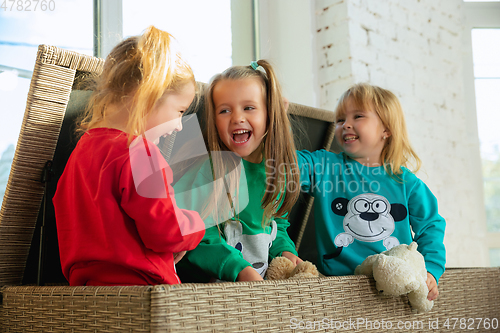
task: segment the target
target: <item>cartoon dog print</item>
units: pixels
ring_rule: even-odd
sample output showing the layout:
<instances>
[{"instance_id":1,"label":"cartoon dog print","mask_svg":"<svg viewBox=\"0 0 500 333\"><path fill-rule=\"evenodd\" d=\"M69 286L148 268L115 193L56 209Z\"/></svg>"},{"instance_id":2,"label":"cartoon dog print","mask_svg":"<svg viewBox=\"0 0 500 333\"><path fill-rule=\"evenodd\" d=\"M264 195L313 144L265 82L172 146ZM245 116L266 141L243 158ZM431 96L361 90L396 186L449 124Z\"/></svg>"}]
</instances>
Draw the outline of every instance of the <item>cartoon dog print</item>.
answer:
<instances>
[{"instance_id":1,"label":"cartoon dog print","mask_svg":"<svg viewBox=\"0 0 500 333\"><path fill-rule=\"evenodd\" d=\"M338 250L333 254L325 255L326 259L332 258L338 256L344 247L346 247L356 239L365 242L374 242L383 240L383 244L387 250L395 246L400 245L398 239L391 236L395 228L395 222L404 220L407 215L407 210L405 206L401 204L390 204L386 198L377 194L365 193L357 196L349 200L345 198L336 198L331 205L332 211L337 215L344 216L343 227L345 232L337 235L334 242Z\"/></svg>"}]
</instances>

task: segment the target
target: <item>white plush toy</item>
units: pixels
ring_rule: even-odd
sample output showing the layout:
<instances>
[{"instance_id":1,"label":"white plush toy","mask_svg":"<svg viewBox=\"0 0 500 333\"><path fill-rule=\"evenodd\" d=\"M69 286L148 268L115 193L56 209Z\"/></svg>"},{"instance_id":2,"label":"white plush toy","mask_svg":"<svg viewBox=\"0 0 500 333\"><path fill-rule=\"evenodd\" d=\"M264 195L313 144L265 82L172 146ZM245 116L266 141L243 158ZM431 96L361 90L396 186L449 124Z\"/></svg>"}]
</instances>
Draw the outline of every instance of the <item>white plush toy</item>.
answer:
<instances>
[{"instance_id":1,"label":"white plush toy","mask_svg":"<svg viewBox=\"0 0 500 333\"><path fill-rule=\"evenodd\" d=\"M427 273L423 256L417 250L417 243L413 242L409 245L403 244L394 247L384 252L367 257L355 270L355 275L364 275L373 276L376 282L376 289L386 295L399 296L408 293L408 299L413 309L420 313L430 311L433 306L433 301L427 300L428 292L428 288L426 283L427 277Z\"/></svg>"}]
</instances>

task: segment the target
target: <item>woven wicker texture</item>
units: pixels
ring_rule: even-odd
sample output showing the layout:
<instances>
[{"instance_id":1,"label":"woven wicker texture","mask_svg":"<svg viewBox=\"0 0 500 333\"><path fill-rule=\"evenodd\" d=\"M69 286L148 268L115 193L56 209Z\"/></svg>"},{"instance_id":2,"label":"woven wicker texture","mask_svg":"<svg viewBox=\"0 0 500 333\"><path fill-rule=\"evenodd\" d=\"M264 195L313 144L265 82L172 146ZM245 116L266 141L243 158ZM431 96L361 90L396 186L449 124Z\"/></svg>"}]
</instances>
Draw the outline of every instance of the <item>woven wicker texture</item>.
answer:
<instances>
[{"instance_id":1,"label":"woven wicker texture","mask_svg":"<svg viewBox=\"0 0 500 333\"><path fill-rule=\"evenodd\" d=\"M365 320L365 324L354 326L350 325L346 330L364 332L388 332L387 323L385 328L379 327L382 321L391 322L394 330L399 323L414 326L408 331L417 332L429 332L429 321L438 320L440 331L446 332L459 331L443 327L447 318L499 318L500 300L500 269L453 269L446 271L440 282L440 296L431 312L424 314L413 314L405 296L396 298L378 295L375 286L374 280L363 276L334 277L296 281L269 281L253 283L191 284L172 286L155 286L152 292L152 331L177 332L265 332L292 331L293 325L303 321L304 328L307 321L316 322L316 328L297 330L311 332L335 331L331 321L341 323L350 321L357 324L358 320ZM326 317L329 327L321 327L320 323ZM367 321L373 322L371 328ZM422 326L419 330L420 321Z\"/></svg>"},{"instance_id":2,"label":"woven wicker texture","mask_svg":"<svg viewBox=\"0 0 500 333\"><path fill-rule=\"evenodd\" d=\"M476 318L500 319L500 268L478 268L474 269L448 269L440 280L440 295L431 312L424 314L413 314L406 297L390 297L377 294L374 280L363 276L332 277L317 279L236 283L165 285L152 287L4 287L3 292L4 321L3 326L5 332L34 332L43 331L66 332L121 332L125 331L178 332L278 332L285 331L330 332L343 323L350 326L344 331L371 332L403 331L420 332L456 332L460 330L460 319ZM316 322L316 328L292 330L293 325L308 325L307 322ZM474 331L498 331L484 326L476 327L480 323L476 319ZM429 329L429 322L437 323L438 330ZM151 298L151 313L149 316L149 298ZM450 327L444 326L448 318ZM459 318L456 324L453 318Z\"/></svg>"},{"instance_id":3,"label":"woven wicker texture","mask_svg":"<svg viewBox=\"0 0 500 333\"><path fill-rule=\"evenodd\" d=\"M361 276L332 277L314 280L292 281L268 281L261 283L225 283L214 285L198 285L190 284L175 286L155 286L151 294L152 309L151 327L156 331L182 332L267 332L290 331L294 324L303 321L317 322L316 328L298 331L316 332L331 331L331 327L321 327L319 322L327 318L329 325L333 325L330 320L339 322L364 320L373 322L390 321L395 329L399 322L423 322L423 329L418 329L416 323L410 332L429 332L429 320L438 320L441 326L447 318L499 318L500 300L500 269L458 269L448 271L443 275L440 285L440 297L432 311L426 314L413 314L406 297L392 297L377 295L373 279ZM371 327L360 324L357 331L386 332L388 327L376 329L377 323ZM451 332L448 328L440 330Z\"/></svg>"},{"instance_id":4,"label":"woven wicker texture","mask_svg":"<svg viewBox=\"0 0 500 333\"><path fill-rule=\"evenodd\" d=\"M294 103L290 103L289 107L288 112L293 115L297 115L316 119L331 123L333 123L335 119L334 117L334 113L330 111L322 109L306 106L299 104Z\"/></svg>"},{"instance_id":5,"label":"woven wicker texture","mask_svg":"<svg viewBox=\"0 0 500 333\"><path fill-rule=\"evenodd\" d=\"M21 128L0 214L0 285L11 284L19 284L22 278L43 193L43 185L40 180L43 167L46 161L52 159L66 107L68 102L76 71L88 71L97 73L102 70L103 60L59 49L51 46L41 45L39 48L28 95L26 109Z\"/></svg>"},{"instance_id":6,"label":"woven wicker texture","mask_svg":"<svg viewBox=\"0 0 500 333\"><path fill-rule=\"evenodd\" d=\"M150 286L112 287L18 287L8 287L3 290L3 309L4 315L3 332L133 332L150 332Z\"/></svg>"}]
</instances>

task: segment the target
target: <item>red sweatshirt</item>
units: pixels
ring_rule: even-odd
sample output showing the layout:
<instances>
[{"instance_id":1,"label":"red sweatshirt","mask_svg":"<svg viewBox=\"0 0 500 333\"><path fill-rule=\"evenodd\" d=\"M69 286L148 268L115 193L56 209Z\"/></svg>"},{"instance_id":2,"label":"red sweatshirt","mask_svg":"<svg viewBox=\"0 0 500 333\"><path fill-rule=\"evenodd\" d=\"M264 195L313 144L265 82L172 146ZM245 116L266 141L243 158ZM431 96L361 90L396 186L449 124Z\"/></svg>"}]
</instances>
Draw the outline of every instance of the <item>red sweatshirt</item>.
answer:
<instances>
[{"instance_id":1,"label":"red sweatshirt","mask_svg":"<svg viewBox=\"0 0 500 333\"><path fill-rule=\"evenodd\" d=\"M144 140L128 148L128 135L118 130L106 128L94 128L84 134L73 151L58 184L54 200L60 255L63 272L71 285L134 285L175 284L180 282L175 269L173 253L194 249L204 236L204 224L197 212L179 209L176 205L172 186L172 173L157 147L151 142Z\"/></svg>"}]
</instances>

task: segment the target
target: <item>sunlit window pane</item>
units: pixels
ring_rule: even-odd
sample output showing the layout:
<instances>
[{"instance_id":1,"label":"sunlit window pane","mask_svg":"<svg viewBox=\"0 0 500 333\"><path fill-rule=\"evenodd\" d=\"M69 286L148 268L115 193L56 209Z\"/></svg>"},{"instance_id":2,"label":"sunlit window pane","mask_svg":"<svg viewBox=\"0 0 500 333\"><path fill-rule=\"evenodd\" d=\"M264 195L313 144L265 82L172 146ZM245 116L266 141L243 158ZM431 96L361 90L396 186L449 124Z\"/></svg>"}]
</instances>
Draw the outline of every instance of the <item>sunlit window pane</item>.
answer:
<instances>
[{"instance_id":1,"label":"sunlit window pane","mask_svg":"<svg viewBox=\"0 0 500 333\"><path fill-rule=\"evenodd\" d=\"M214 1L200 0L180 1L176 0L156 1L150 0L138 2L133 0L123 0L123 33L124 37L140 34L148 26L153 25L172 34L180 44L183 55L193 69L197 81L208 82L213 75L222 71L232 65L231 32L231 7L230 0L220 0Z\"/></svg>"},{"instance_id":2,"label":"sunlit window pane","mask_svg":"<svg viewBox=\"0 0 500 333\"><path fill-rule=\"evenodd\" d=\"M481 147L481 154L483 158L490 160L494 160L498 159L499 155L500 138L498 125L500 124L500 105L498 102L498 94L500 91L500 79L475 79L476 105L478 122L479 136Z\"/></svg>"},{"instance_id":3,"label":"sunlit window pane","mask_svg":"<svg viewBox=\"0 0 500 333\"><path fill-rule=\"evenodd\" d=\"M67 0L63 1L52 1L50 7L42 7L39 2L35 10L35 1L31 3L30 11L19 9L30 4L30 2L24 1L17 4L10 9L10 4L5 11L0 9L0 108L1 112L0 131L0 200L2 200L7 182L13 155L25 109L31 74L35 63L37 49L39 44L53 45L90 55L93 53L93 6L92 1L84 0Z\"/></svg>"},{"instance_id":4,"label":"sunlit window pane","mask_svg":"<svg viewBox=\"0 0 500 333\"><path fill-rule=\"evenodd\" d=\"M498 125L500 122L500 105L498 102L498 92L500 92L500 29L473 29L472 36L475 82L476 105L478 124L478 131L480 143L480 150L482 161L486 215L487 217L487 230L490 232L500 232L500 137L498 129Z\"/></svg>"},{"instance_id":5,"label":"sunlit window pane","mask_svg":"<svg viewBox=\"0 0 500 333\"><path fill-rule=\"evenodd\" d=\"M500 248L493 248L491 249L490 250L490 262L492 267L499 267L500 265Z\"/></svg>"},{"instance_id":6,"label":"sunlit window pane","mask_svg":"<svg viewBox=\"0 0 500 333\"><path fill-rule=\"evenodd\" d=\"M473 57L474 65L474 74L476 78L500 78L500 29L472 29L472 36Z\"/></svg>"}]
</instances>

